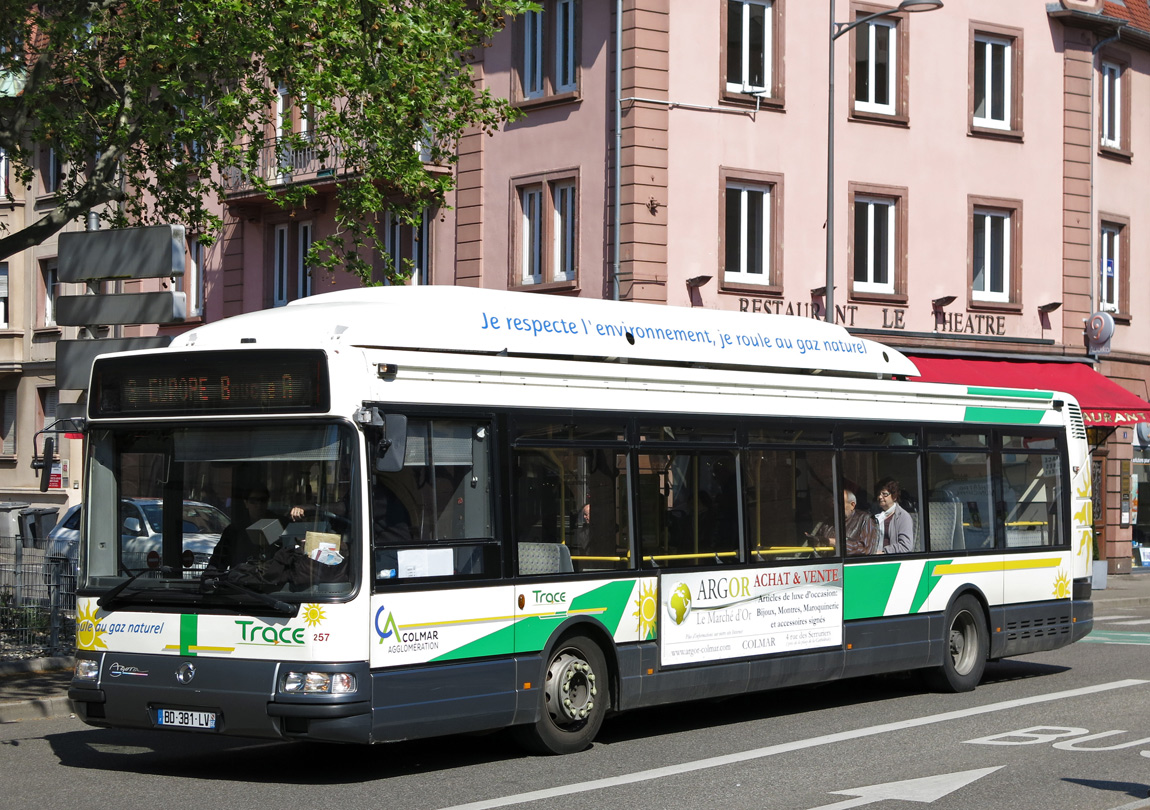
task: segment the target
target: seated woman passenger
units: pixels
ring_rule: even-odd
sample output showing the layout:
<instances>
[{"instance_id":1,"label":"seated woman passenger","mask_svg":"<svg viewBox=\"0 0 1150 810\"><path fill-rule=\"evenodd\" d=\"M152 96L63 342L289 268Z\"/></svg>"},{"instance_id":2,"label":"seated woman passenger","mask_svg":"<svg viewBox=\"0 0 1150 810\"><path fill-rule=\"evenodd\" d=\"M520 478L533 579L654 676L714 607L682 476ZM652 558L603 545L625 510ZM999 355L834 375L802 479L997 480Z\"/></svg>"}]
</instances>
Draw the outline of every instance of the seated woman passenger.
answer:
<instances>
[{"instance_id":1,"label":"seated woman passenger","mask_svg":"<svg viewBox=\"0 0 1150 810\"><path fill-rule=\"evenodd\" d=\"M898 482L890 477L878 483L877 498L881 511L877 518L880 527L881 545L881 553L887 554L912 552L913 548L913 536L914 528L912 516L898 503L901 492Z\"/></svg>"}]
</instances>

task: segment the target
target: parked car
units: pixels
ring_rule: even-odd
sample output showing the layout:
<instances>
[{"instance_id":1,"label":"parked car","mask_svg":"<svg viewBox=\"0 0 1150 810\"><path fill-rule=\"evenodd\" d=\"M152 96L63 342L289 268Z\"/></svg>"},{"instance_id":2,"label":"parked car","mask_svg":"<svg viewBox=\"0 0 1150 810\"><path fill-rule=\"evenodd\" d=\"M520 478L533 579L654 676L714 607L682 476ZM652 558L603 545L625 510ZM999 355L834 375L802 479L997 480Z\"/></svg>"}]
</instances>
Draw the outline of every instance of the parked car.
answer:
<instances>
[{"instance_id":1,"label":"parked car","mask_svg":"<svg viewBox=\"0 0 1150 810\"><path fill-rule=\"evenodd\" d=\"M120 501L121 558L125 567L131 571L149 567L149 554L161 551L163 504L161 499L127 498ZM230 522L228 516L215 506L195 501L185 501L182 505L184 568L200 569L205 566L223 530ZM64 517L49 534L45 557L45 581L52 582L56 568L60 568L63 576L73 577L77 575L80 532L82 513L80 506L74 506L67 511Z\"/></svg>"}]
</instances>

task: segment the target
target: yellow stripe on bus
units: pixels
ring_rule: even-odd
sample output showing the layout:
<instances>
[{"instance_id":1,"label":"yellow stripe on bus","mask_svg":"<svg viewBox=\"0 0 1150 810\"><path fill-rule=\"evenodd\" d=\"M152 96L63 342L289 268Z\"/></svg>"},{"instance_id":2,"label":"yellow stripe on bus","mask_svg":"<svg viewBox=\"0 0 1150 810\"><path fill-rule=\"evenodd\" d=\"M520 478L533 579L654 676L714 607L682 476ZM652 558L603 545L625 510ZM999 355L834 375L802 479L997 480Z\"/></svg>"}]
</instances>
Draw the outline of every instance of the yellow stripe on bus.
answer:
<instances>
[{"instance_id":1,"label":"yellow stripe on bus","mask_svg":"<svg viewBox=\"0 0 1150 810\"><path fill-rule=\"evenodd\" d=\"M939 565L934 568L934 573L938 575L949 574L960 574L996 572L1011 570L1027 570L1051 568L1059 567L1063 562L1060 558L1042 558L1038 559L1029 559L1001 560L976 563L951 563Z\"/></svg>"}]
</instances>

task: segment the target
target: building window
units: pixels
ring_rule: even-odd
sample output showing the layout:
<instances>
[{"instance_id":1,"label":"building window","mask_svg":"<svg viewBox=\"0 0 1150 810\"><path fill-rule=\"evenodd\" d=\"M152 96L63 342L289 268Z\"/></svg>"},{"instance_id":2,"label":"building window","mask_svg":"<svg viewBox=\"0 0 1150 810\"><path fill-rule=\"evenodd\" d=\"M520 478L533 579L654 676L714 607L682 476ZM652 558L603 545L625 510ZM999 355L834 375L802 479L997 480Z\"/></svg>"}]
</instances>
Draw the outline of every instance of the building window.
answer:
<instances>
[{"instance_id":1,"label":"building window","mask_svg":"<svg viewBox=\"0 0 1150 810\"><path fill-rule=\"evenodd\" d=\"M906 295L905 249L906 207L906 189L900 188L850 183L849 199L851 214L848 237L850 248L850 296L855 297Z\"/></svg>"},{"instance_id":2,"label":"building window","mask_svg":"<svg viewBox=\"0 0 1150 810\"><path fill-rule=\"evenodd\" d=\"M853 94L852 116L864 118L897 119L905 122L907 118L907 22L906 13L893 13L870 21L855 28L851 40L851 62ZM855 19L890 9L866 3L854 3L851 9Z\"/></svg>"},{"instance_id":3,"label":"building window","mask_svg":"<svg viewBox=\"0 0 1150 810\"><path fill-rule=\"evenodd\" d=\"M0 393L0 439L1 445L0 452L6 456L14 456L16 452L16 427L17 405L17 391L13 389L7 389Z\"/></svg>"},{"instance_id":4,"label":"building window","mask_svg":"<svg viewBox=\"0 0 1150 810\"><path fill-rule=\"evenodd\" d=\"M980 25L972 26L970 127L972 131L991 130L990 134L1010 133L1021 137L1022 80L1021 33L1012 29Z\"/></svg>"},{"instance_id":5,"label":"building window","mask_svg":"<svg viewBox=\"0 0 1150 810\"><path fill-rule=\"evenodd\" d=\"M273 235L273 272L272 284L273 288L272 305L276 307L285 305L289 299L288 289L289 265L289 250L288 227L286 223L274 226Z\"/></svg>"},{"instance_id":6,"label":"building window","mask_svg":"<svg viewBox=\"0 0 1150 810\"><path fill-rule=\"evenodd\" d=\"M1129 257L1128 218L1104 214L1100 227L1098 298L1100 310L1114 313L1116 317L1129 317Z\"/></svg>"},{"instance_id":7,"label":"building window","mask_svg":"<svg viewBox=\"0 0 1150 810\"><path fill-rule=\"evenodd\" d=\"M513 101L521 105L547 101L564 101L578 96L581 68L579 54L580 0L543 0L540 4L543 10L526 12L516 23L517 70Z\"/></svg>"},{"instance_id":8,"label":"building window","mask_svg":"<svg viewBox=\"0 0 1150 810\"><path fill-rule=\"evenodd\" d=\"M1129 133L1130 125L1130 94L1129 83L1126 79L1126 63L1104 58L1101 64L1101 70L1099 94L1099 143L1104 153L1118 153L1129 157L1130 147Z\"/></svg>"},{"instance_id":9,"label":"building window","mask_svg":"<svg viewBox=\"0 0 1150 810\"><path fill-rule=\"evenodd\" d=\"M406 283L415 286L423 286L431 284L430 271L430 229L431 213L425 209L415 225L407 224L399 217L389 212L385 213L384 230L384 252L388 265L383 280L386 285L392 283L389 273L399 273L407 276Z\"/></svg>"},{"instance_id":10,"label":"building window","mask_svg":"<svg viewBox=\"0 0 1150 810\"><path fill-rule=\"evenodd\" d=\"M55 423L58 403L58 390L54 388L37 388L40 413L42 420L41 429L46 430Z\"/></svg>"},{"instance_id":11,"label":"building window","mask_svg":"<svg viewBox=\"0 0 1150 810\"><path fill-rule=\"evenodd\" d=\"M185 312L187 318L194 318L202 316L203 300L203 278L202 274L203 266L204 248L198 236L190 236L188 239L187 256L184 275L175 277L173 287L175 291L185 293Z\"/></svg>"},{"instance_id":12,"label":"building window","mask_svg":"<svg viewBox=\"0 0 1150 810\"><path fill-rule=\"evenodd\" d=\"M729 100L760 103L765 102L782 106L781 60L778 55L781 39L778 30L782 18L778 8L782 0L727 0L722 22L725 69L723 95Z\"/></svg>"},{"instance_id":13,"label":"building window","mask_svg":"<svg viewBox=\"0 0 1150 810\"><path fill-rule=\"evenodd\" d=\"M300 297L307 297L313 294L312 268L307 261L307 255L311 248L313 240L313 221L305 221L298 224L297 255L297 288Z\"/></svg>"},{"instance_id":14,"label":"building window","mask_svg":"<svg viewBox=\"0 0 1150 810\"><path fill-rule=\"evenodd\" d=\"M853 204L854 218L854 244L853 267L854 291L894 294L895 228L895 200L887 198L856 196Z\"/></svg>"},{"instance_id":15,"label":"building window","mask_svg":"<svg viewBox=\"0 0 1150 810\"><path fill-rule=\"evenodd\" d=\"M40 151L41 163L41 181L44 194L53 194L57 192L63 183L63 167L58 155L57 150L53 147L45 147Z\"/></svg>"},{"instance_id":16,"label":"building window","mask_svg":"<svg viewBox=\"0 0 1150 810\"><path fill-rule=\"evenodd\" d=\"M579 254L578 180L573 173L521 179L515 182L513 205L517 227L514 235L515 251L515 269L510 284L514 286L560 285L571 286L577 281Z\"/></svg>"},{"instance_id":17,"label":"building window","mask_svg":"<svg viewBox=\"0 0 1150 810\"><path fill-rule=\"evenodd\" d=\"M1021 300L1021 203L1017 201L971 197L969 201L970 209L970 304L974 306L1009 305L1015 309Z\"/></svg>"},{"instance_id":18,"label":"building window","mask_svg":"<svg viewBox=\"0 0 1150 810\"><path fill-rule=\"evenodd\" d=\"M55 326L55 304L59 289L57 266L56 259L41 264L41 277L43 294L42 325L48 327Z\"/></svg>"}]
</instances>

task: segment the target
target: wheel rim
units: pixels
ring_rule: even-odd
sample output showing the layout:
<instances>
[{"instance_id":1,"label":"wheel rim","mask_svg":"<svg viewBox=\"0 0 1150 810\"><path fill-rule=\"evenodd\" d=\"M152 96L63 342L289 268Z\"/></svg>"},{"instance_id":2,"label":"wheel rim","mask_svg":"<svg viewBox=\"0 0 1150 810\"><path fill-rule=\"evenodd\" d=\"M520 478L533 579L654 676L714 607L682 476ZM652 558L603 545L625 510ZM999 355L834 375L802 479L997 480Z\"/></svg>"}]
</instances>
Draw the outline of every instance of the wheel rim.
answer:
<instances>
[{"instance_id":1,"label":"wheel rim","mask_svg":"<svg viewBox=\"0 0 1150 810\"><path fill-rule=\"evenodd\" d=\"M557 726L565 727L585 722L594 708L597 691L596 674L588 663L572 650L564 650L553 659L547 673L545 696L548 713Z\"/></svg>"},{"instance_id":2,"label":"wheel rim","mask_svg":"<svg viewBox=\"0 0 1150 810\"><path fill-rule=\"evenodd\" d=\"M963 675L972 671L976 663L977 647L977 629L974 617L967 611L963 611L956 615L952 624L949 637L950 653L955 671Z\"/></svg>"}]
</instances>

